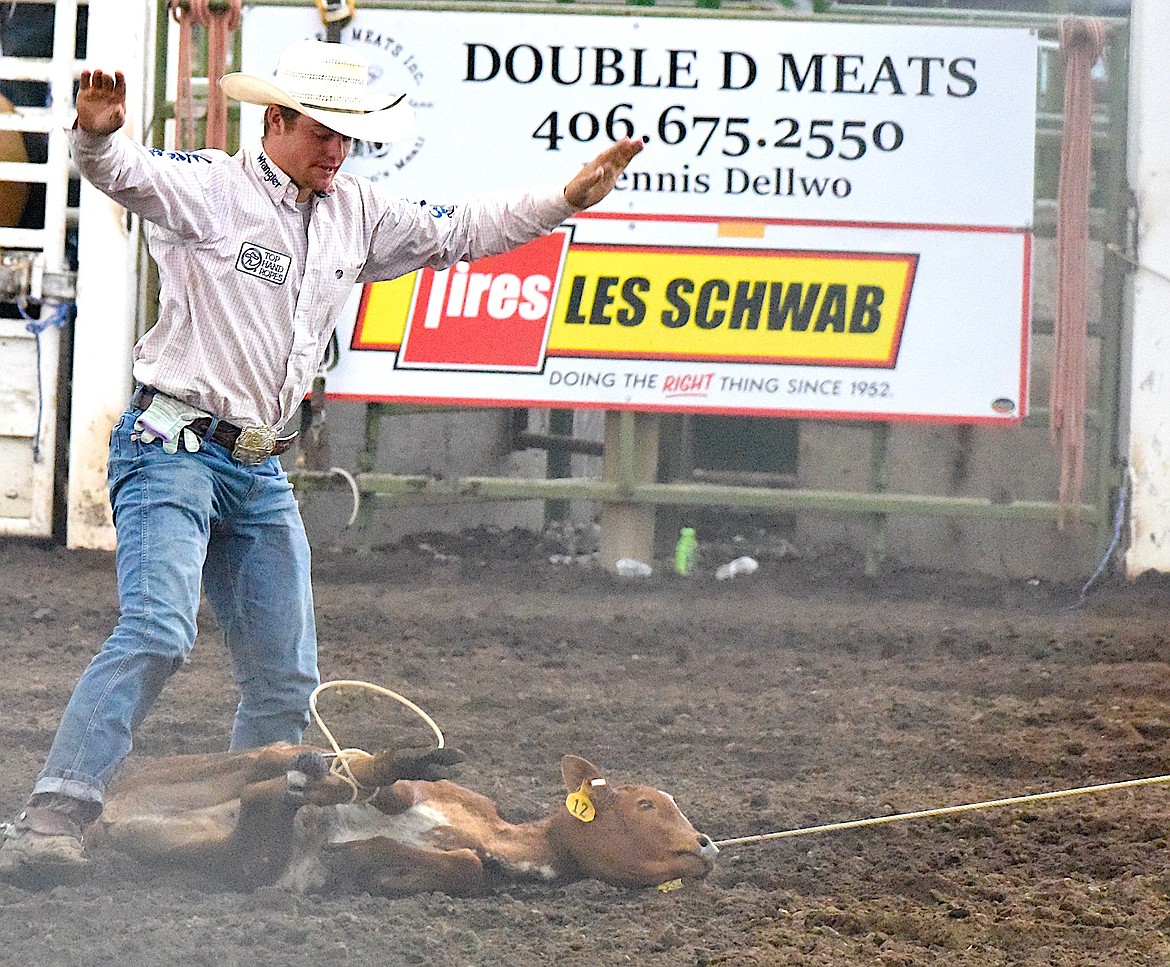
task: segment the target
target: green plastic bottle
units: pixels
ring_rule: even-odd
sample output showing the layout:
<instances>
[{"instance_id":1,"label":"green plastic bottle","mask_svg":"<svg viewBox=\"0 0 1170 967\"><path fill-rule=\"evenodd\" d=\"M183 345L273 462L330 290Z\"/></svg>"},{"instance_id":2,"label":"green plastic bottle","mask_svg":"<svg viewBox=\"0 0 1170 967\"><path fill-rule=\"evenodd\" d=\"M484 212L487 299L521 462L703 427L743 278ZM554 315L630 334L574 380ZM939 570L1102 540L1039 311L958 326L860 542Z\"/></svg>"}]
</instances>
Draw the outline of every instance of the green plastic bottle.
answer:
<instances>
[{"instance_id":1,"label":"green plastic bottle","mask_svg":"<svg viewBox=\"0 0 1170 967\"><path fill-rule=\"evenodd\" d=\"M697 541L694 529L689 527L683 527L680 532L680 536L676 546L675 555L675 571L681 575L687 575L691 573L695 566L697 554Z\"/></svg>"}]
</instances>

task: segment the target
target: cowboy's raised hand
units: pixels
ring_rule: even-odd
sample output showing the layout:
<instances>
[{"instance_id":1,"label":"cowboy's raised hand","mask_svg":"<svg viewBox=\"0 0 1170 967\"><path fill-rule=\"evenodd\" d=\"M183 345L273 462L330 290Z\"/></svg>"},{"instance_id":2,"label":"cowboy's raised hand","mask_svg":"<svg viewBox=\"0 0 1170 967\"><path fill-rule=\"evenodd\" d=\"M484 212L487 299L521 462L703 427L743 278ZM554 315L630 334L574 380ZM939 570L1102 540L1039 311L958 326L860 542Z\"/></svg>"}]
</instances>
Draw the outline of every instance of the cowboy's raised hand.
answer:
<instances>
[{"instance_id":1,"label":"cowboy's raised hand","mask_svg":"<svg viewBox=\"0 0 1170 967\"><path fill-rule=\"evenodd\" d=\"M631 161L643 148L643 141L624 138L603 151L598 157L584 167L565 187L564 196L567 202L577 210L588 208L600 202L612 189L617 179Z\"/></svg>"},{"instance_id":2,"label":"cowboy's raised hand","mask_svg":"<svg viewBox=\"0 0 1170 967\"><path fill-rule=\"evenodd\" d=\"M111 75L100 70L81 72L76 102L78 127L89 133L105 135L118 130L124 124L126 111L126 82L121 71Z\"/></svg>"}]
</instances>

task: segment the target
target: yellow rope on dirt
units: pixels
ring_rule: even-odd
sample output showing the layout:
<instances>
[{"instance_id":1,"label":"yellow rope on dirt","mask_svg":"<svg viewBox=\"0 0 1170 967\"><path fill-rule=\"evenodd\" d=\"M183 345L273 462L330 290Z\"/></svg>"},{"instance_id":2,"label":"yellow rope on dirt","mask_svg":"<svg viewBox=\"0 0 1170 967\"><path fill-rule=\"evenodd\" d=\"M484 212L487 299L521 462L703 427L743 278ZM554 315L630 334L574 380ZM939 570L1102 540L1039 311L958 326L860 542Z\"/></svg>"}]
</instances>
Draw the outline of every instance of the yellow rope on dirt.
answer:
<instances>
[{"instance_id":1,"label":"yellow rope on dirt","mask_svg":"<svg viewBox=\"0 0 1170 967\"><path fill-rule=\"evenodd\" d=\"M372 757L371 754L359 748L342 749L321 717L317 709L317 698L321 692L334 688L355 688L374 692L393 699L411 710L429 726L437 740L437 749L445 748L445 738L435 721L420 707L405 697L391 690L375 684L359 680L334 680L317 685L311 694L309 700L310 711L315 723L327 740L335 755L331 771L350 786L353 794L351 801L356 803L363 788L353 775L349 765L352 760Z\"/></svg>"},{"instance_id":2,"label":"yellow rope on dirt","mask_svg":"<svg viewBox=\"0 0 1170 967\"><path fill-rule=\"evenodd\" d=\"M938 808L800 828L765 834L754 835L715 841L717 847L748 844L768 840L786 838L816 833L829 832L873 826L909 820L942 816L964 812L1064 798L1081 795L1170 782L1170 774L1151 777L1113 782L1103 784Z\"/></svg>"}]
</instances>

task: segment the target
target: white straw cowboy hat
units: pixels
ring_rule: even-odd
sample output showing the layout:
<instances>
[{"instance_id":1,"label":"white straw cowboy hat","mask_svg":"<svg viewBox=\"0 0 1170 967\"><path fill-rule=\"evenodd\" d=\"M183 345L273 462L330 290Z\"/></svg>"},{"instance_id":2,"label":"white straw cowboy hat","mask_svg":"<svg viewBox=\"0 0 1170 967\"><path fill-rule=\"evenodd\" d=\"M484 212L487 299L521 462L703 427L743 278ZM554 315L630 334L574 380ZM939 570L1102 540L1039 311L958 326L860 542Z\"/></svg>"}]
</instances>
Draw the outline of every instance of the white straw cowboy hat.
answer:
<instances>
[{"instance_id":1,"label":"white straw cowboy hat","mask_svg":"<svg viewBox=\"0 0 1170 967\"><path fill-rule=\"evenodd\" d=\"M358 53L343 44L304 40L289 44L281 53L273 81L239 72L224 75L218 83L227 96L239 101L261 105L278 104L302 113L334 131L358 140L390 143L411 134L415 127L414 112L403 95L395 97L368 91L369 66Z\"/></svg>"}]
</instances>

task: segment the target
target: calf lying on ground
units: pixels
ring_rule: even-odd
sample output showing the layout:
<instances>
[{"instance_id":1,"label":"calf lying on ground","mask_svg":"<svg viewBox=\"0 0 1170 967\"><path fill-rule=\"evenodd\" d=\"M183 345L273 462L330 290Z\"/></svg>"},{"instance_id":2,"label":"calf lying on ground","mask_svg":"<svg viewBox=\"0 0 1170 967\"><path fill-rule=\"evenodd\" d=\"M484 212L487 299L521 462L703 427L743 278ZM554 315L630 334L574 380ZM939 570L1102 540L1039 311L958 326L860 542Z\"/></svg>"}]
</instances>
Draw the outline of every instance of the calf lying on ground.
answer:
<instances>
[{"instance_id":1,"label":"calf lying on ground","mask_svg":"<svg viewBox=\"0 0 1170 967\"><path fill-rule=\"evenodd\" d=\"M503 820L491 800L447 780L431 778L462 757L451 749L419 754L386 752L349 762L359 793L329 769L322 752L306 746L275 745L238 754L170 757L141 765L118 784L86 841L106 843L145 862L198 868L244 889L274 883L301 892L354 890L394 896L438 889L453 894L477 893L513 879L596 879L631 887L658 885L674 879L701 879L711 870L717 848L684 817L670 796L646 786L612 786L588 760L568 754L560 762L568 799L542 819L516 826Z\"/></svg>"}]
</instances>

